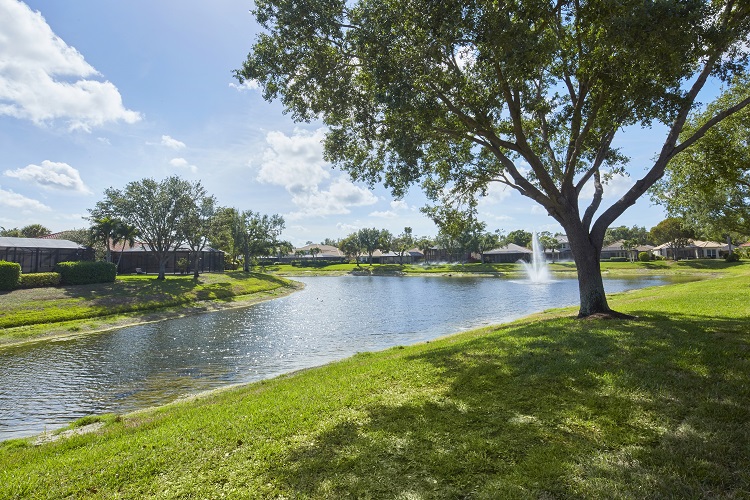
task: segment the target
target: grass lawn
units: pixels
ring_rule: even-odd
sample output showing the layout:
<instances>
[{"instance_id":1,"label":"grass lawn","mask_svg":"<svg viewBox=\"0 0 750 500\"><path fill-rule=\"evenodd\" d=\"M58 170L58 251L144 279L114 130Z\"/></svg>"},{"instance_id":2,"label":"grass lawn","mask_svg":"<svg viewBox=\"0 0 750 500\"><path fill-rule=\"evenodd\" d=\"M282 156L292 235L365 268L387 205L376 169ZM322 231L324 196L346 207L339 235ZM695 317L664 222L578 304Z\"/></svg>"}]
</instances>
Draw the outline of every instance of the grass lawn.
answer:
<instances>
[{"instance_id":1,"label":"grass lawn","mask_svg":"<svg viewBox=\"0 0 750 500\"><path fill-rule=\"evenodd\" d=\"M231 302L239 298L258 297L292 285L288 280L264 274L235 271L222 273L204 273L197 281L190 276L168 276L166 280L160 281L153 276L122 276L112 283L15 290L0 293L0 344L46 335L51 331L67 331L71 333L98 327L104 322L116 322L124 318L137 318L146 314L213 301Z\"/></svg>"},{"instance_id":2,"label":"grass lawn","mask_svg":"<svg viewBox=\"0 0 750 500\"><path fill-rule=\"evenodd\" d=\"M70 497L133 498L152 496L167 498L533 498L750 498L750 275L746 265L715 279L626 292L610 298L615 309L639 316L635 321L575 320L573 309L551 311L503 326L485 328L418 345L360 354L341 362L128 415L102 418L104 425L96 431L37 446L30 439L0 443L0 498ZM78 425L98 420L90 417Z\"/></svg>"}]
</instances>

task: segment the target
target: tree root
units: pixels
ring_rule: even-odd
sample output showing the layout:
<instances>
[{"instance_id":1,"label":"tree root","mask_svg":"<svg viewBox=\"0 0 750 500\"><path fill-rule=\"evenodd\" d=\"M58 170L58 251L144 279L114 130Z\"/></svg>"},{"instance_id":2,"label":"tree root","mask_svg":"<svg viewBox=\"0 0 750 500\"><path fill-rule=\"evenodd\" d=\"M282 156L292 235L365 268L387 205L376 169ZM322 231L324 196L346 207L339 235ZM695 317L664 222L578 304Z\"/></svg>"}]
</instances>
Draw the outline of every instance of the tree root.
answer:
<instances>
[{"instance_id":1,"label":"tree root","mask_svg":"<svg viewBox=\"0 0 750 500\"><path fill-rule=\"evenodd\" d=\"M587 320L633 320L639 317L615 311L608 311L604 312L594 313L589 315L583 316L579 314L578 319Z\"/></svg>"}]
</instances>

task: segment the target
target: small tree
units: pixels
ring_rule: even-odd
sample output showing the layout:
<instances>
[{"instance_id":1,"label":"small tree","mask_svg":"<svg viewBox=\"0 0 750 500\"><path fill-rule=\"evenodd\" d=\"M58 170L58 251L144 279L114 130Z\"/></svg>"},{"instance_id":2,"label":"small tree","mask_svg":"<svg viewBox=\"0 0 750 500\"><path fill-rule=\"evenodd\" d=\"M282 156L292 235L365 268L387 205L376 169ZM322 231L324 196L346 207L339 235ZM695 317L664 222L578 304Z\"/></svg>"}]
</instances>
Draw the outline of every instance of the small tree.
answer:
<instances>
[{"instance_id":1,"label":"small tree","mask_svg":"<svg viewBox=\"0 0 750 500\"><path fill-rule=\"evenodd\" d=\"M159 182L149 178L128 183L123 190L108 188L105 192L105 199L97 203L95 208L89 211L94 219L101 219L105 217L117 218L130 225L134 226L158 262L159 272L157 279L165 280L166 264L171 256L171 252L184 241L183 221L194 202L193 192L201 187L199 183L191 183L176 176L171 176Z\"/></svg>"},{"instance_id":2,"label":"small tree","mask_svg":"<svg viewBox=\"0 0 750 500\"><path fill-rule=\"evenodd\" d=\"M429 263L428 258L429 252L435 244L434 240L431 237L423 236L416 239L415 243L416 247L423 253L425 259L425 263Z\"/></svg>"},{"instance_id":3,"label":"small tree","mask_svg":"<svg viewBox=\"0 0 750 500\"><path fill-rule=\"evenodd\" d=\"M486 232L481 234L477 240L477 248L480 255L481 264L485 264L485 254L486 252L496 248L499 246L502 236L499 230L492 232Z\"/></svg>"},{"instance_id":4,"label":"small tree","mask_svg":"<svg viewBox=\"0 0 750 500\"><path fill-rule=\"evenodd\" d=\"M138 229L134 226L122 222L116 227L113 239L113 243L116 244L121 242L122 244L116 265L118 270L126 245L132 248L135 244L135 240L139 234Z\"/></svg>"},{"instance_id":5,"label":"small tree","mask_svg":"<svg viewBox=\"0 0 750 500\"><path fill-rule=\"evenodd\" d=\"M368 257L368 263L372 266L372 257L374 252L381 247L382 242L381 235L381 231L375 228L362 228L357 232L360 246L364 253L367 253Z\"/></svg>"},{"instance_id":6,"label":"small tree","mask_svg":"<svg viewBox=\"0 0 750 500\"><path fill-rule=\"evenodd\" d=\"M98 218L92 218L93 223L90 229L90 240L94 243L102 243L106 249L105 260L107 262L111 262L111 243L112 243L119 225L123 224L123 222L110 216L105 216Z\"/></svg>"},{"instance_id":7,"label":"small tree","mask_svg":"<svg viewBox=\"0 0 750 500\"><path fill-rule=\"evenodd\" d=\"M338 247L345 255L349 259L354 258L357 266L360 267L360 263L359 258L362 253L362 247L358 233L352 233L340 241Z\"/></svg>"},{"instance_id":8,"label":"small tree","mask_svg":"<svg viewBox=\"0 0 750 500\"><path fill-rule=\"evenodd\" d=\"M321 253L321 249L318 247L313 247L309 249L309 252L313 259L314 262L317 255Z\"/></svg>"},{"instance_id":9,"label":"small tree","mask_svg":"<svg viewBox=\"0 0 750 500\"><path fill-rule=\"evenodd\" d=\"M411 227L405 227L403 232L393 239L392 244L393 251L399 256L400 264L404 264L404 254L414 247L415 242Z\"/></svg>"},{"instance_id":10,"label":"small tree","mask_svg":"<svg viewBox=\"0 0 750 500\"><path fill-rule=\"evenodd\" d=\"M668 243L668 249L672 249L672 256L674 260L678 260L678 250L686 247L693 236L693 232L685 225L683 220L678 218L666 218L651 229L651 235L654 241L659 244Z\"/></svg>"},{"instance_id":11,"label":"small tree","mask_svg":"<svg viewBox=\"0 0 750 500\"><path fill-rule=\"evenodd\" d=\"M51 231L46 227L40 224L32 224L24 227L20 230L23 237L30 238L39 238L46 235L50 234Z\"/></svg>"},{"instance_id":12,"label":"small tree","mask_svg":"<svg viewBox=\"0 0 750 500\"><path fill-rule=\"evenodd\" d=\"M199 256L207 244L211 231L212 224L216 214L216 199L212 196L208 196L204 188L197 183L190 194L192 201L182 221L182 230L184 238L191 252L192 258L193 274L194 279L198 279L199 275Z\"/></svg>"}]
</instances>

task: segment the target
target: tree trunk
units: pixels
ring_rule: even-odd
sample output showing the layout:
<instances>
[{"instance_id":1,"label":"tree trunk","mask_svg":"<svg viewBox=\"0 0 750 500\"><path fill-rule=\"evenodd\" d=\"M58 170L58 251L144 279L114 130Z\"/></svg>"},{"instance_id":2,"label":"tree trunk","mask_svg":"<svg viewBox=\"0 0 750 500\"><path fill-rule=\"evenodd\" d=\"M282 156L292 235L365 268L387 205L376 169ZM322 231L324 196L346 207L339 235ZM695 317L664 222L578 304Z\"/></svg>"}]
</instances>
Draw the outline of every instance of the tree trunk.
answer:
<instances>
[{"instance_id":1,"label":"tree trunk","mask_svg":"<svg viewBox=\"0 0 750 500\"><path fill-rule=\"evenodd\" d=\"M197 280L199 278L198 261L199 252L196 251L192 253L194 253L193 264L194 273L193 277Z\"/></svg>"},{"instance_id":2,"label":"tree trunk","mask_svg":"<svg viewBox=\"0 0 750 500\"><path fill-rule=\"evenodd\" d=\"M159 272L157 278L157 280L165 280L166 268L166 261L168 260L168 256L159 259Z\"/></svg>"},{"instance_id":3,"label":"tree trunk","mask_svg":"<svg viewBox=\"0 0 750 500\"><path fill-rule=\"evenodd\" d=\"M600 249L592 243L586 230L582 228L578 230L566 230L570 242L577 269L580 301L579 318L587 317L594 314L611 314L612 312L608 305L602 279L600 264Z\"/></svg>"}]
</instances>

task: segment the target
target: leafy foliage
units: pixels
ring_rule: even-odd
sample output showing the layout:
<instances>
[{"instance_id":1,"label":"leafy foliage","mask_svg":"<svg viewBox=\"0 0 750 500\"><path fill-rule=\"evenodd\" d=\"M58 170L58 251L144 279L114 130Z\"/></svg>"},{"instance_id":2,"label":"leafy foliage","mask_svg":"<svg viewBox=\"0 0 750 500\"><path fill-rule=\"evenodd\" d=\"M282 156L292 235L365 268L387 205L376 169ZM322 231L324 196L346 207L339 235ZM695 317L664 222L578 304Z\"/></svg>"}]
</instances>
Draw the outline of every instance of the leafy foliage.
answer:
<instances>
[{"instance_id":1,"label":"leafy foliage","mask_svg":"<svg viewBox=\"0 0 750 500\"><path fill-rule=\"evenodd\" d=\"M75 261L77 262L60 262L55 267L55 271L60 274L61 284L66 285L75 285L99 283L109 283L114 282L117 274L117 269L115 265L111 263L105 262Z\"/></svg>"},{"instance_id":2,"label":"leafy foliage","mask_svg":"<svg viewBox=\"0 0 750 500\"><path fill-rule=\"evenodd\" d=\"M327 158L358 180L387 185L397 197L419 182L430 198L455 206L486 194L490 183L502 183L539 203L565 230L578 265L582 316L608 310L598 260L606 228L660 178L668 161L693 144L711 126L750 103L750 97L729 108L718 109L709 125L679 139L685 120L709 76L726 79L745 70L750 14L748 2L701 0L544 1L436 2L425 0L343 0L321 1L257 0L254 14L266 31L259 35L237 78L258 80L268 100L279 98L296 120L322 119L329 129L325 144ZM649 126L656 121L665 124L669 130L664 146L645 175L611 206L599 212L607 179L623 169L627 159L611 146L618 131L629 125ZM579 195L593 182L593 195L585 209L579 212Z\"/></svg>"},{"instance_id":3,"label":"leafy foliage","mask_svg":"<svg viewBox=\"0 0 750 500\"><path fill-rule=\"evenodd\" d=\"M14 262L0 261L0 290L8 291L15 289L19 284L21 273L21 268L20 264Z\"/></svg>"},{"instance_id":4,"label":"leafy foliage","mask_svg":"<svg viewBox=\"0 0 750 500\"><path fill-rule=\"evenodd\" d=\"M61 275L57 272L45 272L43 273L39 273L21 274L18 288L39 288L61 285Z\"/></svg>"},{"instance_id":5,"label":"leafy foliage","mask_svg":"<svg viewBox=\"0 0 750 500\"><path fill-rule=\"evenodd\" d=\"M670 162L665 178L654 188L654 199L665 206L669 214L676 217L681 217L696 231L711 239L724 240L727 235L733 233L750 237L750 130L750 112L746 108L718 124L706 133L694 147L678 156ZM744 79L738 81L717 100L705 109L694 114L683 132L684 137L708 122L718 109L735 104L750 93L750 80Z\"/></svg>"}]
</instances>

